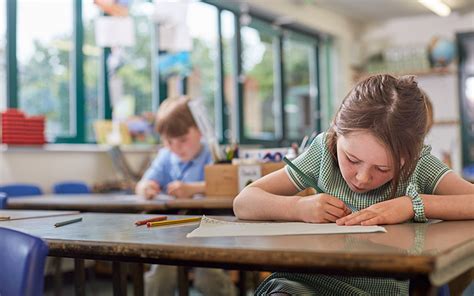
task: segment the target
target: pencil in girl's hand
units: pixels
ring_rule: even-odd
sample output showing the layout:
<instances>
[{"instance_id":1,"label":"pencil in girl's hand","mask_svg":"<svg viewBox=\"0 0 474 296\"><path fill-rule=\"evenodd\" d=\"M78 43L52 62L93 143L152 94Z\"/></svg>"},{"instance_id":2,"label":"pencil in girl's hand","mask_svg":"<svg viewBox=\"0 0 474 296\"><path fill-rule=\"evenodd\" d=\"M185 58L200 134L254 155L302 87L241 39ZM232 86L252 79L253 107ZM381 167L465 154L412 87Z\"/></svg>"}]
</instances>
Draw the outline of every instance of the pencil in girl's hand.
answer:
<instances>
[{"instance_id":1,"label":"pencil in girl's hand","mask_svg":"<svg viewBox=\"0 0 474 296\"><path fill-rule=\"evenodd\" d=\"M55 227L59 227L74 223L82 221L82 217L74 219L61 222L60 222L54 224Z\"/></svg>"},{"instance_id":2,"label":"pencil in girl's hand","mask_svg":"<svg viewBox=\"0 0 474 296\"><path fill-rule=\"evenodd\" d=\"M188 218L172 220L163 221L153 222L149 222L147 223L147 227L163 226L167 225L180 224L194 222L200 221L201 219L201 217L191 217L193 218Z\"/></svg>"},{"instance_id":3,"label":"pencil in girl's hand","mask_svg":"<svg viewBox=\"0 0 474 296\"><path fill-rule=\"evenodd\" d=\"M324 193L324 191L318 187L316 181L304 173L291 162L288 158L284 157L283 160L288 166L292 168L295 172L309 184L319 193Z\"/></svg>"},{"instance_id":4,"label":"pencil in girl's hand","mask_svg":"<svg viewBox=\"0 0 474 296\"><path fill-rule=\"evenodd\" d=\"M163 221L167 219L167 216L158 216L153 218L137 221L136 220L135 225L138 226L144 225L148 223L148 222L152 222Z\"/></svg>"}]
</instances>

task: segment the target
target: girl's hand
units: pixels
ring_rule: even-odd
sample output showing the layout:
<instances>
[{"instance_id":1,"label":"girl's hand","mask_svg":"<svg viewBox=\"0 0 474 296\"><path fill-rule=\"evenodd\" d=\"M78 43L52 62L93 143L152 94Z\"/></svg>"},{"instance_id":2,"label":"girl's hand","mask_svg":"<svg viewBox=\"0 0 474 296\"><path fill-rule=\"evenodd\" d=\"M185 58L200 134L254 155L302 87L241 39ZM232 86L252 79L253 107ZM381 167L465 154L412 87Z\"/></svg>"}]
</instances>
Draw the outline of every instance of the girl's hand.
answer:
<instances>
[{"instance_id":1,"label":"girl's hand","mask_svg":"<svg viewBox=\"0 0 474 296\"><path fill-rule=\"evenodd\" d=\"M161 190L160 186L156 181L150 180L142 180L137 184L136 189L136 193L146 198L147 199L153 199Z\"/></svg>"},{"instance_id":2,"label":"girl's hand","mask_svg":"<svg viewBox=\"0 0 474 296\"><path fill-rule=\"evenodd\" d=\"M413 218L414 214L412 202L410 197L405 196L381 202L380 202L358 212L353 213L336 221L337 225L362 225L366 226L370 225L387 224L396 224L401 223Z\"/></svg>"},{"instance_id":3,"label":"girl's hand","mask_svg":"<svg viewBox=\"0 0 474 296\"><path fill-rule=\"evenodd\" d=\"M316 223L323 223L334 222L338 219L347 215L351 213L351 211L342 201L335 197L324 193L303 197L297 201L296 206L296 210L297 220L301 220L305 222Z\"/></svg>"},{"instance_id":4,"label":"girl's hand","mask_svg":"<svg viewBox=\"0 0 474 296\"><path fill-rule=\"evenodd\" d=\"M191 187L187 184L180 181L175 181L168 184L168 186L167 191L168 189L168 194L171 195L175 196L178 198L191 198L193 194Z\"/></svg>"}]
</instances>

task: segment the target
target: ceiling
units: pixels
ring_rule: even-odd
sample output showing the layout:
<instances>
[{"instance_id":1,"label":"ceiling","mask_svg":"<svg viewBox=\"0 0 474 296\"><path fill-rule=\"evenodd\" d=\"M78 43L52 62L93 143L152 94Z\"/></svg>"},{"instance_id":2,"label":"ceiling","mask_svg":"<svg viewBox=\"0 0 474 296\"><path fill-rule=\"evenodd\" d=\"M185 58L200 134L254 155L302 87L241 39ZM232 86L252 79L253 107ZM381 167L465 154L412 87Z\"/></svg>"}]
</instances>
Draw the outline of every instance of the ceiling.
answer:
<instances>
[{"instance_id":1,"label":"ceiling","mask_svg":"<svg viewBox=\"0 0 474 296\"><path fill-rule=\"evenodd\" d=\"M289 0L298 5L310 5L322 8L345 16L351 18L356 21L365 22L374 22L381 21L393 18L406 17L418 15L435 15L416 0ZM449 5L453 11L462 14L474 11L474 0L443 0L443 2Z\"/></svg>"}]
</instances>

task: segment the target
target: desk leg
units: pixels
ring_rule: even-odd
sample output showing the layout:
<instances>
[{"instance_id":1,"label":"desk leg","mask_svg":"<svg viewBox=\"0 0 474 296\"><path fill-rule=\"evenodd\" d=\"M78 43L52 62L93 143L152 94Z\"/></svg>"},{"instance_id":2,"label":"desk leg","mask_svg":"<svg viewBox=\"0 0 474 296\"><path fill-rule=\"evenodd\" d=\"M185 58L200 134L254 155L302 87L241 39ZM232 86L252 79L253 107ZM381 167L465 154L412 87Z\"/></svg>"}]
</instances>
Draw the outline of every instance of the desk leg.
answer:
<instances>
[{"instance_id":1,"label":"desk leg","mask_svg":"<svg viewBox=\"0 0 474 296\"><path fill-rule=\"evenodd\" d=\"M144 294L144 267L143 263L133 263L132 266L134 289L134 295L137 296L143 296Z\"/></svg>"},{"instance_id":2,"label":"desk leg","mask_svg":"<svg viewBox=\"0 0 474 296\"><path fill-rule=\"evenodd\" d=\"M432 285L427 277L425 277L421 276L414 279L410 280L410 295L417 296L422 296L420 295L427 296L432 296L436 295L437 291L437 288Z\"/></svg>"},{"instance_id":3,"label":"desk leg","mask_svg":"<svg viewBox=\"0 0 474 296\"><path fill-rule=\"evenodd\" d=\"M85 296L85 264L84 259L80 259L76 258L74 260L75 267L74 269L75 289L75 295L78 296Z\"/></svg>"},{"instance_id":4,"label":"desk leg","mask_svg":"<svg viewBox=\"0 0 474 296\"><path fill-rule=\"evenodd\" d=\"M182 296L188 296L189 294L188 275L188 268L183 266L179 266L177 267L178 273L178 285L179 295Z\"/></svg>"},{"instance_id":5,"label":"desk leg","mask_svg":"<svg viewBox=\"0 0 474 296\"><path fill-rule=\"evenodd\" d=\"M116 296L126 296L127 294L127 281L125 263L120 262L116 261L113 261L113 295Z\"/></svg>"},{"instance_id":6,"label":"desk leg","mask_svg":"<svg viewBox=\"0 0 474 296\"><path fill-rule=\"evenodd\" d=\"M239 273L239 280L238 284L239 290L239 295L241 296L245 296L247 291L246 282L247 284L247 272L242 270L240 270Z\"/></svg>"},{"instance_id":7,"label":"desk leg","mask_svg":"<svg viewBox=\"0 0 474 296\"><path fill-rule=\"evenodd\" d=\"M62 295L62 270L61 268L62 258L58 257L51 257L52 263L53 261L54 273L54 295L58 296Z\"/></svg>"}]
</instances>

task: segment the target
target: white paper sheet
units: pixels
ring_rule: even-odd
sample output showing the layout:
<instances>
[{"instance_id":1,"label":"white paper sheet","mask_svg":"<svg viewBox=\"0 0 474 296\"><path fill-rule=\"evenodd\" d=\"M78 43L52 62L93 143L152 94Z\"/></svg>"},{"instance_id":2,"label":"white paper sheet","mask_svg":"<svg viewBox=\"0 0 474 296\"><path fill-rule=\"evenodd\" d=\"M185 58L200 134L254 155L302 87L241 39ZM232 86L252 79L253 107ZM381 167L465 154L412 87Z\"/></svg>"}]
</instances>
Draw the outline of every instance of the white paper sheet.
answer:
<instances>
[{"instance_id":1,"label":"white paper sheet","mask_svg":"<svg viewBox=\"0 0 474 296\"><path fill-rule=\"evenodd\" d=\"M218 220L203 216L199 227L187 235L188 238L195 237L211 237L234 236L268 236L285 235L308 234L331 234L354 233L386 232L386 228L379 226L339 226L334 223L328 223L320 224L297 222L233 222Z\"/></svg>"}]
</instances>

